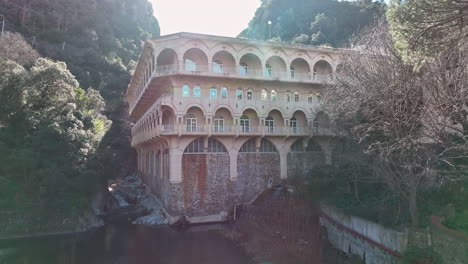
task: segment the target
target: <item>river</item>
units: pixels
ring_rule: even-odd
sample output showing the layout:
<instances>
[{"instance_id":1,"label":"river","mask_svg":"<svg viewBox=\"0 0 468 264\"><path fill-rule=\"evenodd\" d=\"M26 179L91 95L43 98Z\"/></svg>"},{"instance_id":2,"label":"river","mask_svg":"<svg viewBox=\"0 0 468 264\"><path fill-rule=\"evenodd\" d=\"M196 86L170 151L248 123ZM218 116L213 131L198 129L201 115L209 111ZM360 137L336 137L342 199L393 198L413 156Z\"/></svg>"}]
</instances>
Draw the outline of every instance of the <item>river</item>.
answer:
<instances>
[{"instance_id":1,"label":"river","mask_svg":"<svg viewBox=\"0 0 468 264\"><path fill-rule=\"evenodd\" d=\"M178 230L167 227L151 227L139 225L129 225L115 226L109 225L93 232L71 235L4 241L0 241L0 264L117 264L244 264L253 263L240 247L220 234L219 230L225 228L221 225L215 225L195 226L185 230Z\"/></svg>"}]
</instances>

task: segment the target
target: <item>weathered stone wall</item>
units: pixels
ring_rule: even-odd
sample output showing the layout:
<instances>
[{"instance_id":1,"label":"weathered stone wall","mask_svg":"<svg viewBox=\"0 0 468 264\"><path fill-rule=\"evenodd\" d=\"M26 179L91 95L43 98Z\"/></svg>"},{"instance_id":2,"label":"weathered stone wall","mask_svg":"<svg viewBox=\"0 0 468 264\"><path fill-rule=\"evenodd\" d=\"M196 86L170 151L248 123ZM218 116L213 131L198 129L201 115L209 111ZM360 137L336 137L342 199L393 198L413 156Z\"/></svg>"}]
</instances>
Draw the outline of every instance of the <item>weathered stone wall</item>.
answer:
<instances>
[{"instance_id":1,"label":"weathered stone wall","mask_svg":"<svg viewBox=\"0 0 468 264\"><path fill-rule=\"evenodd\" d=\"M238 178L235 182L230 180L230 173L229 169L230 159L228 154L210 154L202 153L200 154L184 154L182 160L182 169L183 179L181 183L170 183L168 177L160 178L156 177L153 182L153 190L160 198L165 208L168 213L175 216L182 215L189 217L203 217L213 215L226 215L233 209L236 204L250 203L264 190L270 186L274 186L280 183L280 158L278 153L238 153Z\"/></svg>"}]
</instances>

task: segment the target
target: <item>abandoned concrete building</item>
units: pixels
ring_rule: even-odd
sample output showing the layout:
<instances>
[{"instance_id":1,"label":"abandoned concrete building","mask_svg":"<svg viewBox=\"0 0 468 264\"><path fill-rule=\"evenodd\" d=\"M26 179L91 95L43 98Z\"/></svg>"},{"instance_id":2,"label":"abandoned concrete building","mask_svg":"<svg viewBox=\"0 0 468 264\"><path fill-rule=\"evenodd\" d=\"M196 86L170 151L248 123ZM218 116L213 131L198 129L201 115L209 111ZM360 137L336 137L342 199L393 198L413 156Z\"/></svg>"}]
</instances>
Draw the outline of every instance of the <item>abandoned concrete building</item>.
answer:
<instances>
[{"instance_id":1,"label":"abandoned concrete building","mask_svg":"<svg viewBox=\"0 0 468 264\"><path fill-rule=\"evenodd\" d=\"M159 198L171 223L183 216L193 223L225 220L237 204L250 203L262 191L290 177L313 174L313 166L331 161L331 133L327 115L320 110L321 93L325 83L333 81L340 53L339 49L288 44L283 44L189 33L178 33L147 40L128 89L126 99L129 105L129 114L134 123L132 130L132 146L138 152L138 170L144 181Z\"/></svg>"}]
</instances>

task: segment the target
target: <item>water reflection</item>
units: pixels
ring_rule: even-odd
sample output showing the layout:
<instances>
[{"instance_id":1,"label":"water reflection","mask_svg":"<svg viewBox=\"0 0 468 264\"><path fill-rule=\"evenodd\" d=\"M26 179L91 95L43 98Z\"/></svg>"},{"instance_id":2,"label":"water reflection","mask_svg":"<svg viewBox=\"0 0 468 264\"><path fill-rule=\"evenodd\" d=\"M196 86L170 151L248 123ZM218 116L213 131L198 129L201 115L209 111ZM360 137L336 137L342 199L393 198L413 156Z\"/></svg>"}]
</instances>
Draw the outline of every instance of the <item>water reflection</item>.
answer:
<instances>
[{"instance_id":1,"label":"water reflection","mask_svg":"<svg viewBox=\"0 0 468 264\"><path fill-rule=\"evenodd\" d=\"M194 227L184 231L179 231L165 227L153 228L142 226L109 226L92 233L60 237L54 237L0 242L0 263L17 264L101 264L209 264L244 264L251 263L242 250L233 243L220 235L218 231L212 229L219 226Z\"/></svg>"}]
</instances>

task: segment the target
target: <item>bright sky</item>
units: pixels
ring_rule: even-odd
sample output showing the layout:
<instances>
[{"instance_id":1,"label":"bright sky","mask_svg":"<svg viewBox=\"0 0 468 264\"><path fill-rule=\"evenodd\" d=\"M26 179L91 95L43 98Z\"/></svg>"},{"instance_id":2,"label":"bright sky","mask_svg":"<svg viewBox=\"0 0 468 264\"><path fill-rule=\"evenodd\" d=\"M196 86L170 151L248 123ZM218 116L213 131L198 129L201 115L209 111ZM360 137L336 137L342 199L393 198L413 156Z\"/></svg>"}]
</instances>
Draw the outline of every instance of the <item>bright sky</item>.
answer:
<instances>
[{"instance_id":1,"label":"bright sky","mask_svg":"<svg viewBox=\"0 0 468 264\"><path fill-rule=\"evenodd\" d=\"M180 32L187 32L207 34L234 37L238 35L248 24L253 17L256 10L261 4L260 0L152 0L155 15L159 22L161 30L161 35L165 35Z\"/></svg>"}]
</instances>

